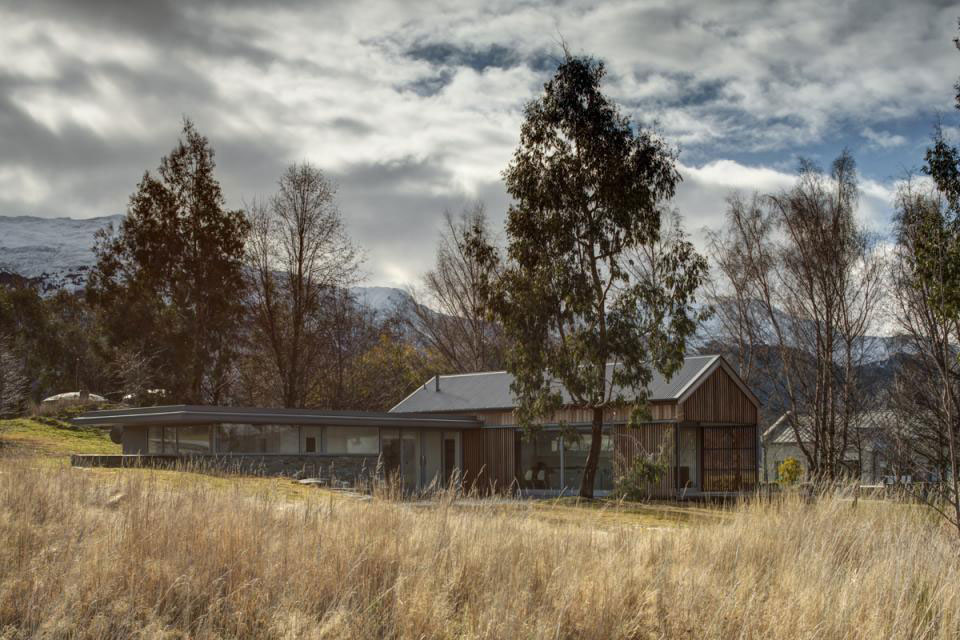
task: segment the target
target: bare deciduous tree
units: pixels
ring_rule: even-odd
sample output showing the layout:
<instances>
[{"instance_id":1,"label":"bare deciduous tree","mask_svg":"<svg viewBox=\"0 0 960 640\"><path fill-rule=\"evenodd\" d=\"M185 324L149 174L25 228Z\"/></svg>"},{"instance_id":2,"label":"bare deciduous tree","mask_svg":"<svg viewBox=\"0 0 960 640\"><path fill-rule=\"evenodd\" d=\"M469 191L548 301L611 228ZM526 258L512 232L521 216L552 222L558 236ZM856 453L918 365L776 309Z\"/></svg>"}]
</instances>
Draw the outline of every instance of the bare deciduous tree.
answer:
<instances>
[{"instance_id":1,"label":"bare deciduous tree","mask_svg":"<svg viewBox=\"0 0 960 640\"><path fill-rule=\"evenodd\" d=\"M483 283L491 277L490 266L500 262L482 263L472 256L466 248L473 237L493 245L483 204L478 203L455 217L449 212L444 213L445 227L440 237L434 268L424 276L422 290L409 289L410 298L406 315L416 341L435 356L444 372L463 373L502 368L504 343L501 328L489 320L481 291Z\"/></svg>"},{"instance_id":2,"label":"bare deciduous tree","mask_svg":"<svg viewBox=\"0 0 960 640\"><path fill-rule=\"evenodd\" d=\"M752 295L751 278L752 271L750 258L745 253L745 243L741 242L740 231L732 226L719 230L709 231L707 235L707 246L712 268L716 277L709 280L704 287L706 296L714 311L713 319L719 331L713 338L720 343L733 348L732 358L738 373L748 386L754 387L760 374L758 359L764 342L761 335L765 325L762 307ZM760 197L755 193L748 202L743 201L739 194L732 194L728 200L728 207L745 212L744 217L755 219L762 205Z\"/></svg>"},{"instance_id":3,"label":"bare deciduous tree","mask_svg":"<svg viewBox=\"0 0 960 640\"><path fill-rule=\"evenodd\" d=\"M302 407L316 391L317 375L324 352L323 333L323 296L333 290L346 288L358 280L359 253L347 235L340 213L335 202L335 187L320 170L308 164L292 165L279 180L279 190L268 202L258 201L247 207L252 229L248 251L251 259L252 319L252 339L267 354L277 380L278 400L285 407Z\"/></svg>"},{"instance_id":4,"label":"bare deciduous tree","mask_svg":"<svg viewBox=\"0 0 960 640\"><path fill-rule=\"evenodd\" d=\"M960 531L960 495L958 491L958 467L960 452L960 366L958 362L960 339L960 315L957 311L957 268L960 258L956 226L951 222L948 199L936 188L925 189L914 181L907 181L898 193L898 213L896 221L896 249L893 267L893 281L899 329L908 342L910 359L899 375L891 403L910 428L903 434L915 464L926 474L947 482L943 485L952 514L942 511Z\"/></svg>"},{"instance_id":5,"label":"bare deciduous tree","mask_svg":"<svg viewBox=\"0 0 960 640\"><path fill-rule=\"evenodd\" d=\"M154 388L153 377L155 366L155 358L140 350L134 349L119 349L111 363L114 376L121 382L123 400L130 396L134 404L142 404L147 402L149 398L154 404L164 396ZM147 393L151 390L155 393Z\"/></svg>"},{"instance_id":6,"label":"bare deciduous tree","mask_svg":"<svg viewBox=\"0 0 960 640\"><path fill-rule=\"evenodd\" d=\"M750 353L767 344L775 349L777 356L751 362L762 367L762 375L777 382L775 391L790 412L790 423L813 475L833 479L846 470L854 443L851 437L857 414L866 409L860 370L870 350L870 331L882 293L883 257L877 250L877 240L858 223L855 214L859 191L853 158L845 152L836 159L828 176L808 162L802 162L797 184L791 189L746 201L736 196L729 201L727 230L714 236L714 252L719 255L720 273L737 297L727 309L726 322Z\"/></svg>"}]
</instances>

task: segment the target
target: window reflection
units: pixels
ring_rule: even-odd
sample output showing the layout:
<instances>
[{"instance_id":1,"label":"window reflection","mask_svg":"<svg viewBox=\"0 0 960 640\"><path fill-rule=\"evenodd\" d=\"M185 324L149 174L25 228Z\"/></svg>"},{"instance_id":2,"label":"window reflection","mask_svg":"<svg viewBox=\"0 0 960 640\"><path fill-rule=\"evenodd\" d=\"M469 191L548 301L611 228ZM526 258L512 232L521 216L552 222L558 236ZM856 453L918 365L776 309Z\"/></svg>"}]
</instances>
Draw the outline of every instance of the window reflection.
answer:
<instances>
[{"instance_id":1,"label":"window reflection","mask_svg":"<svg viewBox=\"0 0 960 640\"><path fill-rule=\"evenodd\" d=\"M188 426L186 427L180 427L176 430L177 434L177 449L179 454L208 454L211 452L210 439L210 430L208 426ZM167 429L168 433L173 429Z\"/></svg>"},{"instance_id":2,"label":"window reflection","mask_svg":"<svg viewBox=\"0 0 960 640\"><path fill-rule=\"evenodd\" d=\"M372 454L376 455L379 451L379 429L375 427L340 427L332 426L326 428L326 446L325 453L336 454Z\"/></svg>"},{"instance_id":3,"label":"window reflection","mask_svg":"<svg viewBox=\"0 0 960 640\"><path fill-rule=\"evenodd\" d=\"M278 453L297 454L299 450L299 428L294 425L261 425L239 424L222 424L217 426L217 449L219 453Z\"/></svg>"},{"instance_id":4,"label":"window reflection","mask_svg":"<svg viewBox=\"0 0 960 640\"><path fill-rule=\"evenodd\" d=\"M520 445L520 467L518 471L518 479L521 489L532 490L557 490L561 489L560 458L561 453L560 436L558 432L539 431L534 433L532 439L521 438Z\"/></svg>"},{"instance_id":5,"label":"window reflection","mask_svg":"<svg viewBox=\"0 0 960 640\"><path fill-rule=\"evenodd\" d=\"M566 440L564 455L564 484L567 489L576 490L580 487L585 467L592 441L592 435L579 433L576 440ZM604 434L601 441L601 446L593 489L600 491L613 491L613 441L610 435Z\"/></svg>"}]
</instances>

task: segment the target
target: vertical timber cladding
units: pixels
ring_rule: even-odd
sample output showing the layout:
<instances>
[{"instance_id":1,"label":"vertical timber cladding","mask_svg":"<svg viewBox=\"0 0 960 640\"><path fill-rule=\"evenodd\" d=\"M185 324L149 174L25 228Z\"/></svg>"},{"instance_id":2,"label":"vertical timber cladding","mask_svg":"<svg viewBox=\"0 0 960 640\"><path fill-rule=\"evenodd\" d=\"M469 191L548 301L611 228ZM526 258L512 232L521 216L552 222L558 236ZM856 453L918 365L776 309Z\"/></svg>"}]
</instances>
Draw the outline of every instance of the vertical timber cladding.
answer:
<instances>
[{"instance_id":1,"label":"vertical timber cladding","mask_svg":"<svg viewBox=\"0 0 960 640\"><path fill-rule=\"evenodd\" d=\"M732 378L722 367L718 367L681 405L678 417L684 421L749 424L756 425L758 421L757 408Z\"/></svg>"},{"instance_id":2,"label":"vertical timber cladding","mask_svg":"<svg viewBox=\"0 0 960 640\"><path fill-rule=\"evenodd\" d=\"M702 480L703 491L726 492L750 491L754 489L757 477L756 429L753 425L745 427L703 427L702 432L702 443L701 450L703 475Z\"/></svg>"},{"instance_id":3,"label":"vertical timber cladding","mask_svg":"<svg viewBox=\"0 0 960 640\"><path fill-rule=\"evenodd\" d=\"M515 449L515 428L489 428L483 430L486 456L486 476L485 480L492 492L513 492L516 478L515 471L516 454Z\"/></svg>"},{"instance_id":4,"label":"vertical timber cladding","mask_svg":"<svg viewBox=\"0 0 960 640\"><path fill-rule=\"evenodd\" d=\"M671 497L675 495L674 456L676 425L672 423L647 423L634 428L626 425L614 426L614 457L615 475L620 476L635 458L642 455L658 457L665 460L668 470L655 485L648 487L651 497Z\"/></svg>"},{"instance_id":5,"label":"vertical timber cladding","mask_svg":"<svg viewBox=\"0 0 960 640\"><path fill-rule=\"evenodd\" d=\"M496 428L495 425L512 424L511 412L484 413L479 416L488 427L481 429L463 430L463 449L464 483L469 487L475 484L477 488L485 491L510 492L515 482L515 428Z\"/></svg>"},{"instance_id":6,"label":"vertical timber cladding","mask_svg":"<svg viewBox=\"0 0 960 640\"><path fill-rule=\"evenodd\" d=\"M463 482L464 486L469 489L475 487L479 488L486 484L484 435L481 429L466 429L461 432L462 444Z\"/></svg>"}]
</instances>

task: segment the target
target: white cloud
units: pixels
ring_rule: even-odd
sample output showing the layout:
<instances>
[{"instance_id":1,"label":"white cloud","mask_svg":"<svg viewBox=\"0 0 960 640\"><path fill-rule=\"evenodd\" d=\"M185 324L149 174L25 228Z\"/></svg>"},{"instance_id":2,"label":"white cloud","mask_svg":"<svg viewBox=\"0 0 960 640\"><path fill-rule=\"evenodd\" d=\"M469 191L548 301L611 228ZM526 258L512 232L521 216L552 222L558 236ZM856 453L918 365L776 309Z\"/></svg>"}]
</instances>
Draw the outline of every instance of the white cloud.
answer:
<instances>
[{"instance_id":1,"label":"white cloud","mask_svg":"<svg viewBox=\"0 0 960 640\"><path fill-rule=\"evenodd\" d=\"M862 132L862 136L871 142L871 146L886 149L904 145L908 142L904 136L884 131L877 131L870 127L866 127Z\"/></svg>"},{"instance_id":2,"label":"white cloud","mask_svg":"<svg viewBox=\"0 0 960 640\"><path fill-rule=\"evenodd\" d=\"M733 192L769 194L789 188L796 183L796 175L768 167L744 165L733 160L723 159L709 162L701 166L679 166L684 180L680 186L674 203L685 219L685 225L701 248L704 244L706 230L719 228L723 225L727 199ZM872 230L884 233L888 231L893 209L896 185L861 178L858 215L863 224Z\"/></svg>"},{"instance_id":3,"label":"white cloud","mask_svg":"<svg viewBox=\"0 0 960 640\"><path fill-rule=\"evenodd\" d=\"M73 2L40 15L41 3L24 4L21 12L0 9L0 80L14 78L1 94L49 134L42 145L26 142L0 159L36 181L19 195L23 207L65 215L113 213L122 209L140 171L149 168L173 145L183 113L192 117L218 150L219 171L230 204L271 191L285 162L309 160L340 178L346 220L368 252L373 280L395 280L401 273L416 273L433 250L432 227L444 208L480 196L497 200L492 218L502 218L504 198L498 178L517 144L524 103L540 91L562 39L575 51L593 54L609 63L606 90L642 123L656 122L670 141L696 152L684 167L678 203L692 229L720 220L730 189L769 191L790 185L791 175L776 168L797 146L844 144L859 131L875 148L892 149L908 141L889 131L892 119L927 118L931 109L950 110L956 66L954 7L922 2L824 3L814 0L785 3L666 1L461 2L457 0L405 3L354 1L265 7L150 3L159 17L143 24L111 22L130 12L84 13L84 4ZM84 132L104 142L78 161L53 161L57 142L78 136ZM883 184L864 181L863 214L878 223L890 215ZM765 166L751 166L731 160L748 152L766 152ZM432 45L459 52L450 58L410 51ZM507 63L483 65L495 50L506 52ZM126 157L154 159L144 166L123 164ZM395 170L408 164L424 168L419 174ZM0 118L0 140L12 138ZM398 233L407 245L397 251Z\"/></svg>"},{"instance_id":4,"label":"white cloud","mask_svg":"<svg viewBox=\"0 0 960 640\"><path fill-rule=\"evenodd\" d=\"M51 189L45 180L35 172L23 167L9 166L0 166L0 199L8 198L13 195L29 204L38 204L51 195Z\"/></svg>"}]
</instances>

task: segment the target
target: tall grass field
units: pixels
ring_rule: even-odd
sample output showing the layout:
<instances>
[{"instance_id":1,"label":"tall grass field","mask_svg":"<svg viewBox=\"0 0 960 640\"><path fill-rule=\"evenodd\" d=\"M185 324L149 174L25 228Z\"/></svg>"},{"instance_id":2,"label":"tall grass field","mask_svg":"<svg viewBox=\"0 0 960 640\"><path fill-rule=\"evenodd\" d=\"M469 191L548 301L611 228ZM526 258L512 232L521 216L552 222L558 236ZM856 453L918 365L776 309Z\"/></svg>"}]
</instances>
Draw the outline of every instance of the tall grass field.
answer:
<instances>
[{"instance_id":1,"label":"tall grass field","mask_svg":"<svg viewBox=\"0 0 960 640\"><path fill-rule=\"evenodd\" d=\"M417 504L335 496L319 490L292 495L273 489L275 482L255 486L168 481L172 472L80 470L9 456L0 459L0 638L960 638L960 547L950 529L923 507L828 496L809 504L797 497L740 504L708 518L650 527L641 520L608 517L611 509L575 508L577 517L546 518L536 504L453 500L451 496Z\"/></svg>"}]
</instances>

